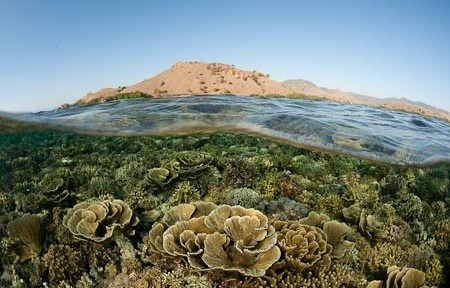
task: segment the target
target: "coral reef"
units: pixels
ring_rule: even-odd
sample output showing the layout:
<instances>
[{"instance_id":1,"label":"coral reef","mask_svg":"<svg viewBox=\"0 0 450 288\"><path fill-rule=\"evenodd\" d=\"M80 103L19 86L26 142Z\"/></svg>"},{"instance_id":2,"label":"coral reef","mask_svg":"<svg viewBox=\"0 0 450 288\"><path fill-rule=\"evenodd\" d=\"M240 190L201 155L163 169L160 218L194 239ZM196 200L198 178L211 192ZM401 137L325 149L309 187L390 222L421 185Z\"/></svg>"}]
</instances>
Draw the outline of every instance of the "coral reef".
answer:
<instances>
[{"instance_id":1,"label":"coral reef","mask_svg":"<svg viewBox=\"0 0 450 288\"><path fill-rule=\"evenodd\" d=\"M383 285L407 287L407 277L417 270L428 287L446 287L450 278L450 197L450 165L422 168L400 167L380 164L354 158L306 150L242 135L216 133L185 136L133 137L106 137L47 131L31 131L24 133L0 134L0 231L1 287L336 287L352 287L365 288L370 281L376 279ZM390 278L385 273L392 266L402 267L391 271Z\"/></svg>"}]
</instances>

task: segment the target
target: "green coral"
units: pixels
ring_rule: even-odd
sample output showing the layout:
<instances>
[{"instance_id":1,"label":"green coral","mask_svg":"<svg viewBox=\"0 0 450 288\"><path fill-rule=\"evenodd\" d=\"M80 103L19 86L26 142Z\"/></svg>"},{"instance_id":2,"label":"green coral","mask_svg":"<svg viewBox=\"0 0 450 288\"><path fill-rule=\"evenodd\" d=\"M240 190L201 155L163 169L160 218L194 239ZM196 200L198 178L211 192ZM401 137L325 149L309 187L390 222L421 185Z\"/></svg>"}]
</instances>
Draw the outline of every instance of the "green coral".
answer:
<instances>
[{"instance_id":1,"label":"green coral","mask_svg":"<svg viewBox=\"0 0 450 288\"><path fill-rule=\"evenodd\" d=\"M226 204L231 205L231 206L238 205L242 206L246 208L254 208L258 205L261 200L260 196L255 190L247 188L238 188L232 190L228 192L226 199Z\"/></svg>"},{"instance_id":2,"label":"green coral","mask_svg":"<svg viewBox=\"0 0 450 288\"><path fill-rule=\"evenodd\" d=\"M178 183L174 189L172 197L170 203L175 206L176 205L184 203L188 203L193 202L200 200L200 195L198 190L188 181L185 181Z\"/></svg>"}]
</instances>

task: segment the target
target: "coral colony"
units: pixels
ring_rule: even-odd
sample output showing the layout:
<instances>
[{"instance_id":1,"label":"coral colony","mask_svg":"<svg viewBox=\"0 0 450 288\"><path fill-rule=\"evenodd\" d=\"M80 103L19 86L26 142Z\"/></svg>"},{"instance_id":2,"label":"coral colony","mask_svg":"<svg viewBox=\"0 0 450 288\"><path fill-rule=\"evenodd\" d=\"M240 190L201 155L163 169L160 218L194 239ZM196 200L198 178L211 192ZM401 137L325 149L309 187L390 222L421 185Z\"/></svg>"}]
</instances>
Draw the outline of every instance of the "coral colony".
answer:
<instances>
[{"instance_id":1,"label":"coral colony","mask_svg":"<svg viewBox=\"0 0 450 288\"><path fill-rule=\"evenodd\" d=\"M412 168L378 164L359 159L305 150L252 137L222 133L177 137L101 137L59 132L35 131L26 133L0 135L0 230L2 267L0 287L363 287L444 287L450 264L449 248L450 234L449 166L442 165L430 168Z\"/></svg>"}]
</instances>

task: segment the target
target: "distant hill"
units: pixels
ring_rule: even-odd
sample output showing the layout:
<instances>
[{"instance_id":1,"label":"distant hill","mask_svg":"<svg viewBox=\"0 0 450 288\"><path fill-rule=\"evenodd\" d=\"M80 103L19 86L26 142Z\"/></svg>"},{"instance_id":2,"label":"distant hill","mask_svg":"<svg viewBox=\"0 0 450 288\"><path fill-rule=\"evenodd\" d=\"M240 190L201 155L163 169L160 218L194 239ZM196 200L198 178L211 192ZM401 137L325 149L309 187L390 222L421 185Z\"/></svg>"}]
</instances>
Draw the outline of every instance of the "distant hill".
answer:
<instances>
[{"instance_id":1,"label":"distant hill","mask_svg":"<svg viewBox=\"0 0 450 288\"><path fill-rule=\"evenodd\" d=\"M298 79L296 80L287 80L281 83L286 86L292 88L298 92L307 95L312 95L322 97L334 101L378 107L383 107L389 109L405 111L443 119L450 122L450 113L445 110L436 108L425 103L412 101L405 98L380 98L348 92L346 92L336 89L331 89L320 87L309 81Z\"/></svg>"},{"instance_id":2,"label":"distant hill","mask_svg":"<svg viewBox=\"0 0 450 288\"><path fill-rule=\"evenodd\" d=\"M372 106L405 111L442 118L450 122L450 112L419 102L414 102L403 98L399 99L393 98L382 99L374 97L320 87L311 82L302 79L279 82L270 79L269 75L254 70L250 71L241 70L232 65L217 63L191 62L177 62L169 69L153 77L127 87L123 86L116 88L105 88L93 93L89 93L75 104L82 104L106 101L112 99L139 97L152 97L156 98L177 96L223 94L244 95L277 96L322 98L334 101Z\"/></svg>"}]
</instances>

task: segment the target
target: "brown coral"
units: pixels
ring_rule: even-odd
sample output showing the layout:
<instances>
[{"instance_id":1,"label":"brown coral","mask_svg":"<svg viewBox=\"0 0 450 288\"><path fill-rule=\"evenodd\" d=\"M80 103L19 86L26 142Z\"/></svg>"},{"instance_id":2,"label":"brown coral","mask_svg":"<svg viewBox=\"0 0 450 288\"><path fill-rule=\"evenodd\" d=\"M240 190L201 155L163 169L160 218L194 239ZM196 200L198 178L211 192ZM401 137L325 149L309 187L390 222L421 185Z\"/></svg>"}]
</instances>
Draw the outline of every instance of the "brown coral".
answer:
<instances>
[{"instance_id":1,"label":"brown coral","mask_svg":"<svg viewBox=\"0 0 450 288\"><path fill-rule=\"evenodd\" d=\"M208 227L215 231L214 234L206 235L204 243L205 251L201 259L211 268L218 268L224 270L238 271L242 274L256 277L264 275L267 269L280 258L281 253L279 248L275 245L277 241L277 235L273 226L269 225L266 216L257 210L251 209L246 209L240 206L234 206L222 205L205 218L205 222Z\"/></svg>"},{"instance_id":2,"label":"brown coral","mask_svg":"<svg viewBox=\"0 0 450 288\"><path fill-rule=\"evenodd\" d=\"M206 153L194 151L184 151L176 154L175 159L162 164L162 167L168 170L173 177L174 178L178 177L183 180L188 179L193 179L198 177L204 170L208 168L213 159L212 156Z\"/></svg>"},{"instance_id":3,"label":"brown coral","mask_svg":"<svg viewBox=\"0 0 450 288\"><path fill-rule=\"evenodd\" d=\"M151 252L155 252L163 254L170 256L171 254L167 253L163 246L163 235L166 230L171 226L180 221L187 221L191 219L191 218L195 218L208 215L218 206L210 202L204 202L200 201L189 204L181 204L174 207L167 212L162 218L161 222L155 223L150 231L148 236L144 237L144 242L147 246L147 247Z\"/></svg>"},{"instance_id":4,"label":"brown coral","mask_svg":"<svg viewBox=\"0 0 450 288\"><path fill-rule=\"evenodd\" d=\"M345 237L352 234L353 230L344 223L339 222L334 220L323 223L323 230L327 236L328 242L333 246L333 250L331 256L335 258L342 258L346 251L354 247L354 242L345 239Z\"/></svg>"},{"instance_id":5,"label":"brown coral","mask_svg":"<svg viewBox=\"0 0 450 288\"><path fill-rule=\"evenodd\" d=\"M387 269L388 276L386 285L387 287L414 288L419 288L424 284L425 280L425 274L421 271L414 268L404 268L400 269L400 268L396 266L392 266Z\"/></svg>"},{"instance_id":6,"label":"brown coral","mask_svg":"<svg viewBox=\"0 0 450 288\"><path fill-rule=\"evenodd\" d=\"M7 224L7 230L10 237L18 239L22 242L18 248L18 253L20 257L20 261L24 261L32 258L40 253L43 237L43 222L41 216L31 214L27 214L23 216L12 221Z\"/></svg>"},{"instance_id":7,"label":"brown coral","mask_svg":"<svg viewBox=\"0 0 450 288\"><path fill-rule=\"evenodd\" d=\"M256 276L262 276L269 267L280 258L280 250L276 245L277 235L273 226L269 225L267 217L259 211L252 209L246 209L240 206L233 206L223 205L211 210L215 206L202 202L191 204L182 204L171 209L163 218L162 223L156 223L143 241L149 245L149 250L180 258L186 258L192 267L203 269L216 269L237 271L245 275Z\"/></svg>"},{"instance_id":8,"label":"brown coral","mask_svg":"<svg viewBox=\"0 0 450 288\"><path fill-rule=\"evenodd\" d=\"M344 223L339 222L335 220L331 220L326 214L319 214L313 211L311 211L308 216L299 220L299 223L317 227L322 228L327 237L327 242L333 246L333 249L331 255L334 258L340 258L344 256L345 252L349 250L354 247L354 242L344 239L354 233L352 229Z\"/></svg>"},{"instance_id":9,"label":"brown coral","mask_svg":"<svg viewBox=\"0 0 450 288\"><path fill-rule=\"evenodd\" d=\"M392 266L387 269L387 279L384 287L382 281L376 280L372 281L368 284L367 288L377 288L381 287L392 288L419 288L424 286L425 280L425 274L421 271L414 268L404 268L400 269L400 268L396 266Z\"/></svg>"},{"instance_id":10,"label":"brown coral","mask_svg":"<svg viewBox=\"0 0 450 288\"><path fill-rule=\"evenodd\" d=\"M294 271L303 271L313 267L317 269L330 266L331 261L330 254L332 250L332 246L326 242L327 237L323 231L319 228L304 224L292 221L288 222L282 221L275 221L273 225L277 231L278 237L278 245L281 249L282 253L282 257L275 267L286 267Z\"/></svg>"},{"instance_id":11,"label":"brown coral","mask_svg":"<svg viewBox=\"0 0 450 288\"><path fill-rule=\"evenodd\" d=\"M136 226L139 221L127 204L121 200L104 201L92 202L83 202L76 205L68 211L63 220L63 225L68 228L71 233L77 238L83 240L91 240L97 242L101 242L112 236L115 229L120 229L125 231L129 235L134 235L134 226Z\"/></svg>"}]
</instances>

